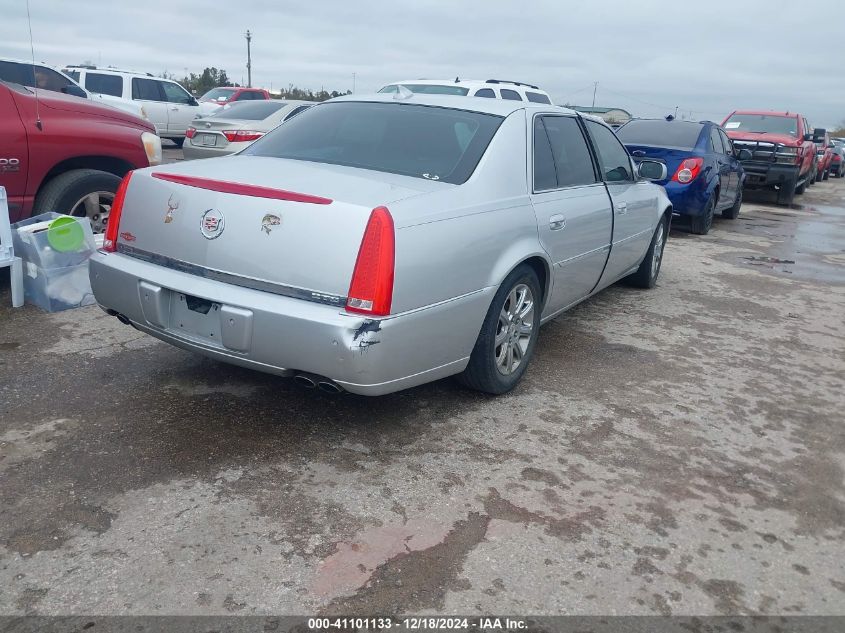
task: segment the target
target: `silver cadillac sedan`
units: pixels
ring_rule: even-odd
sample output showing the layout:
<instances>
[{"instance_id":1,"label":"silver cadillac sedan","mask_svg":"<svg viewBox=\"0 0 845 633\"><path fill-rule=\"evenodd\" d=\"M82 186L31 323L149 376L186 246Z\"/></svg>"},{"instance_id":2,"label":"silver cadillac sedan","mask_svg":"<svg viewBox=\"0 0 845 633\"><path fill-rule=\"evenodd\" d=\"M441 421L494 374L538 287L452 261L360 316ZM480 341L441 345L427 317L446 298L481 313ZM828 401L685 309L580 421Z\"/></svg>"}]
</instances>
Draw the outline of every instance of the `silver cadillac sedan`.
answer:
<instances>
[{"instance_id":1,"label":"silver cadillac sedan","mask_svg":"<svg viewBox=\"0 0 845 633\"><path fill-rule=\"evenodd\" d=\"M454 96L402 93L343 97L309 108L235 156L136 170L125 177L112 207L103 248L90 261L91 282L98 303L110 314L161 340L227 362L293 378L302 384L334 392L381 395L453 375L469 387L493 394L506 393L520 381L533 355L540 325L619 279L646 288L656 285L672 210L664 190L646 180L665 178L665 165L644 160L637 166L607 125L563 108L543 104Z\"/></svg>"}]
</instances>

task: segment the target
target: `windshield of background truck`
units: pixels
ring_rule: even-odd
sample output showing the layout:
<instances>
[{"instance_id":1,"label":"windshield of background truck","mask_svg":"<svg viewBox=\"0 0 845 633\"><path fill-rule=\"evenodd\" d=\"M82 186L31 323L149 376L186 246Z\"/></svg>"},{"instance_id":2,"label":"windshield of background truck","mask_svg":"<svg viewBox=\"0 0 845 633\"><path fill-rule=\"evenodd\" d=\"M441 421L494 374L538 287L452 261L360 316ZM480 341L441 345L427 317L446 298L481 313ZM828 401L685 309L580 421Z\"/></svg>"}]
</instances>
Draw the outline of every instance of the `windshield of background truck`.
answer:
<instances>
[{"instance_id":1,"label":"windshield of background truck","mask_svg":"<svg viewBox=\"0 0 845 633\"><path fill-rule=\"evenodd\" d=\"M794 117L771 115L734 114L725 123L724 128L729 131L735 131L766 134L764 133L787 134L797 138L797 125L798 119Z\"/></svg>"}]
</instances>

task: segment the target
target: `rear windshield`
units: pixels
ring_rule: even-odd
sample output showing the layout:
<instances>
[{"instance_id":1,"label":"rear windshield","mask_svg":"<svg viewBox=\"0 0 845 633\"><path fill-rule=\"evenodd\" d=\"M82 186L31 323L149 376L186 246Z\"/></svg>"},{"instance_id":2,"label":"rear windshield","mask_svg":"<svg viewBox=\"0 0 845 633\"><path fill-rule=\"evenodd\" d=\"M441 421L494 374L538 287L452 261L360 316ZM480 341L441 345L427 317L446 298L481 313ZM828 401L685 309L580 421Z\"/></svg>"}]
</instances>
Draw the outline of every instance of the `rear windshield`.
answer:
<instances>
[{"instance_id":1,"label":"rear windshield","mask_svg":"<svg viewBox=\"0 0 845 633\"><path fill-rule=\"evenodd\" d=\"M703 126L699 123L683 121L649 120L633 120L616 130L617 136L626 145L640 145L671 148L692 149L696 145Z\"/></svg>"},{"instance_id":2,"label":"rear windshield","mask_svg":"<svg viewBox=\"0 0 845 633\"><path fill-rule=\"evenodd\" d=\"M469 90L460 86L446 85L418 84L401 84L404 87L414 93L425 94L439 94L463 96L467 95ZM384 87L378 92L383 93L397 93L400 84L392 84Z\"/></svg>"},{"instance_id":3,"label":"rear windshield","mask_svg":"<svg viewBox=\"0 0 845 633\"><path fill-rule=\"evenodd\" d=\"M786 134L794 137L797 136L797 125L798 121L797 117L770 115L734 114L724 123L724 128L729 131L738 131L756 133L765 133Z\"/></svg>"},{"instance_id":4,"label":"rear windshield","mask_svg":"<svg viewBox=\"0 0 845 633\"><path fill-rule=\"evenodd\" d=\"M208 118L215 117L223 119L263 120L287 105L284 101L275 101L262 100L262 101L256 101L236 102L230 105L225 106L209 116Z\"/></svg>"},{"instance_id":5,"label":"rear windshield","mask_svg":"<svg viewBox=\"0 0 845 633\"><path fill-rule=\"evenodd\" d=\"M287 122L246 149L242 154L274 157L348 166L458 184L465 182L472 173L504 117L454 109L399 103L331 102L310 108Z\"/></svg>"},{"instance_id":6,"label":"rear windshield","mask_svg":"<svg viewBox=\"0 0 845 633\"><path fill-rule=\"evenodd\" d=\"M227 99L235 92L235 88L214 88L204 94L201 98L201 100L210 100Z\"/></svg>"}]
</instances>

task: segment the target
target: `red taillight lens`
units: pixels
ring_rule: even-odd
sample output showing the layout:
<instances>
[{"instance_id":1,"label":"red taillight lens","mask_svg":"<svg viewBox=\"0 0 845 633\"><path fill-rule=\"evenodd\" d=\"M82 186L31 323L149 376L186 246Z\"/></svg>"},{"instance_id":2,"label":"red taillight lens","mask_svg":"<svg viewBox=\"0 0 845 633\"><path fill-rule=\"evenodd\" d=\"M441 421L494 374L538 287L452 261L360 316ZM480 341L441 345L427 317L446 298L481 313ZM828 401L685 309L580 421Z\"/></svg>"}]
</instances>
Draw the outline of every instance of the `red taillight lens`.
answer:
<instances>
[{"instance_id":1,"label":"red taillight lens","mask_svg":"<svg viewBox=\"0 0 845 633\"><path fill-rule=\"evenodd\" d=\"M188 127L186 131L186 138L190 139L194 138L195 135L197 130L193 127Z\"/></svg>"},{"instance_id":2,"label":"red taillight lens","mask_svg":"<svg viewBox=\"0 0 845 633\"><path fill-rule=\"evenodd\" d=\"M382 316L389 314L391 308L394 278L395 250L395 236L393 220L387 207L377 207L371 213L359 250L348 294L346 307L347 311Z\"/></svg>"},{"instance_id":3,"label":"red taillight lens","mask_svg":"<svg viewBox=\"0 0 845 633\"><path fill-rule=\"evenodd\" d=\"M229 142L255 141L265 134L263 132L247 130L230 130L222 132Z\"/></svg>"},{"instance_id":4,"label":"red taillight lens","mask_svg":"<svg viewBox=\"0 0 845 633\"><path fill-rule=\"evenodd\" d=\"M103 250L107 252L115 252L117 245L117 240L122 210L127 189L133 173L131 170L124 177L117 190L110 210L104 238Z\"/></svg>"},{"instance_id":5,"label":"red taillight lens","mask_svg":"<svg viewBox=\"0 0 845 633\"><path fill-rule=\"evenodd\" d=\"M682 161L671 180L682 184L686 184L693 181L701 171L703 164L703 158L689 158Z\"/></svg>"}]
</instances>

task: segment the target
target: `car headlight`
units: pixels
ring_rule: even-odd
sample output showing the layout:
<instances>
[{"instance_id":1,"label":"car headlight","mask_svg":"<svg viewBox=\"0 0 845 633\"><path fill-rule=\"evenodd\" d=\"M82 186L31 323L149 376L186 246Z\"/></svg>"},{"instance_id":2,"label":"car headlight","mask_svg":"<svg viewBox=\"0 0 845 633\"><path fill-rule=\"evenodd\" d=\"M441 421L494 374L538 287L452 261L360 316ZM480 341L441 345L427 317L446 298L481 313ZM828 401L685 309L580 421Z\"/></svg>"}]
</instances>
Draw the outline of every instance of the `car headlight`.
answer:
<instances>
[{"instance_id":1,"label":"car headlight","mask_svg":"<svg viewBox=\"0 0 845 633\"><path fill-rule=\"evenodd\" d=\"M143 132L141 135L141 140L145 150L150 166L160 165L162 161L162 149L161 140L158 135L148 132Z\"/></svg>"},{"instance_id":2,"label":"car headlight","mask_svg":"<svg viewBox=\"0 0 845 633\"><path fill-rule=\"evenodd\" d=\"M776 152L776 162L792 164L796 162L798 154L798 148L796 147L778 146Z\"/></svg>"}]
</instances>

